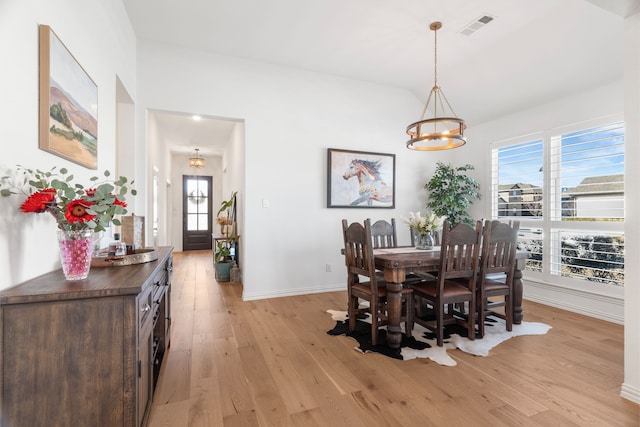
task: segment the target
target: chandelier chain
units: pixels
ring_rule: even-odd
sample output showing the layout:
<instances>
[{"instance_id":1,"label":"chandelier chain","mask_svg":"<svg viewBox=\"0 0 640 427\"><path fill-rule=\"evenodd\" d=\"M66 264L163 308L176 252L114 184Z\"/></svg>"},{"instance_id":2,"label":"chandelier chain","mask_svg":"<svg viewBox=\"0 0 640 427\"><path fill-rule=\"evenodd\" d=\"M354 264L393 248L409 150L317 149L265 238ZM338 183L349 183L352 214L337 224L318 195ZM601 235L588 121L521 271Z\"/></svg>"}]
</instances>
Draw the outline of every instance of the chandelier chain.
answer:
<instances>
[{"instance_id":1,"label":"chandelier chain","mask_svg":"<svg viewBox=\"0 0 640 427\"><path fill-rule=\"evenodd\" d=\"M434 41L435 39L434 48L434 89L438 88L437 83L437 34L438 30L436 28L434 31Z\"/></svg>"}]
</instances>

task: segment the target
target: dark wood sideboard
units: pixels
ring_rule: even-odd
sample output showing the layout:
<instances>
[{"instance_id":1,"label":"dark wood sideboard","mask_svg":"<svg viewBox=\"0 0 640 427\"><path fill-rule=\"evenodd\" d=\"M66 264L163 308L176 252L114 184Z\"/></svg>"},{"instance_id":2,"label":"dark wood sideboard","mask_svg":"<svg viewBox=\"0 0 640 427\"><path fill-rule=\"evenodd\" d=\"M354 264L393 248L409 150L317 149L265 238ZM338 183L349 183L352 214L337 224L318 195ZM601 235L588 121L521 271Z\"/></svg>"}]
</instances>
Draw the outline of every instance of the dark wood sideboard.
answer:
<instances>
[{"instance_id":1,"label":"dark wood sideboard","mask_svg":"<svg viewBox=\"0 0 640 427\"><path fill-rule=\"evenodd\" d=\"M51 272L0 292L0 425L4 427L39 426L144 426L147 422L155 385L163 357L170 343L171 312L170 301L173 247L159 247L157 260L146 263L116 267L92 268L87 279L74 282L65 280L61 270Z\"/></svg>"}]
</instances>

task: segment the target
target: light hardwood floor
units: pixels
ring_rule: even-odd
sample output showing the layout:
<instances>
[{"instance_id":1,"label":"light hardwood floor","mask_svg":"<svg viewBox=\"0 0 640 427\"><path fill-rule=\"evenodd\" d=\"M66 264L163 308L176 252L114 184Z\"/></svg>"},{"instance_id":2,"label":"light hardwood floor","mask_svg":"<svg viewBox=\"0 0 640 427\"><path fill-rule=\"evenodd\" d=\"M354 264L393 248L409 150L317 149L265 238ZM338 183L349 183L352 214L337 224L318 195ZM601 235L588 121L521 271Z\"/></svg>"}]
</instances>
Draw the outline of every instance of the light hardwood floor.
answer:
<instances>
[{"instance_id":1,"label":"light hardwood floor","mask_svg":"<svg viewBox=\"0 0 640 427\"><path fill-rule=\"evenodd\" d=\"M618 396L623 377L623 326L524 301L524 321L541 321L553 326L547 335L515 337L493 349L488 357L475 357L457 350L449 352L459 365L448 368L427 360L399 361L375 354L362 354L354 350L355 342L349 338L329 336L325 333L335 325L326 309L345 309L346 291L242 302L242 285L238 283L216 283L214 276L210 251L175 253L172 298L173 326L171 344L161 371L149 423L150 427L241 426L617 426L640 426L640 406Z\"/></svg>"}]
</instances>

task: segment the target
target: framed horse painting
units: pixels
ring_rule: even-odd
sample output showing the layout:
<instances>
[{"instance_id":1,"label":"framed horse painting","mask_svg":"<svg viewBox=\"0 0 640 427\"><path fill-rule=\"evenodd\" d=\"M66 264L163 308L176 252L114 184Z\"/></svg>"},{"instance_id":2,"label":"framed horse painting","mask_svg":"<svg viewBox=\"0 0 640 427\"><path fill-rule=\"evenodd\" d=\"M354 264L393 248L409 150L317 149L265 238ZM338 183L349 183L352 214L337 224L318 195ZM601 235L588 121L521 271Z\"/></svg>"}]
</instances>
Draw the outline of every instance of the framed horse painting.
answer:
<instances>
[{"instance_id":1,"label":"framed horse painting","mask_svg":"<svg viewBox=\"0 0 640 427\"><path fill-rule=\"evenodd\" d=\"M328 148L327 191L327 208L395 208L395 154L388 154L369 152L341 150Z\"/></svg>"}]
</instances>

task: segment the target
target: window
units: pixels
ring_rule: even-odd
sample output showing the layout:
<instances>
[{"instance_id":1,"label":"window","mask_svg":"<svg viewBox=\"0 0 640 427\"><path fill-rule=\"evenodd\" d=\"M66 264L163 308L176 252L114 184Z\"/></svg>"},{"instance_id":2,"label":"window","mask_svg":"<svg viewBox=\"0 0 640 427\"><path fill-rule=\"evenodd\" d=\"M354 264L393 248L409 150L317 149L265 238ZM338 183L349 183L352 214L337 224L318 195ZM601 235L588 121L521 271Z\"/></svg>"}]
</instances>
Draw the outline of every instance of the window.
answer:
<instances>
[{"instance_id":1,"label":"window","mask_svg":"<svg viewBox=\"0 0 640 427\"><path fill-rule=\"evenodd\" d=\"M528 250L527 273L554 283L584 284L586 280L600 286L624 286L624 124L618 123L594 123L584 126L552 130L528 137L496 144L492 148L492 218L517 219L521 223L520 247Z\"/></svg>"}]
</instances>

